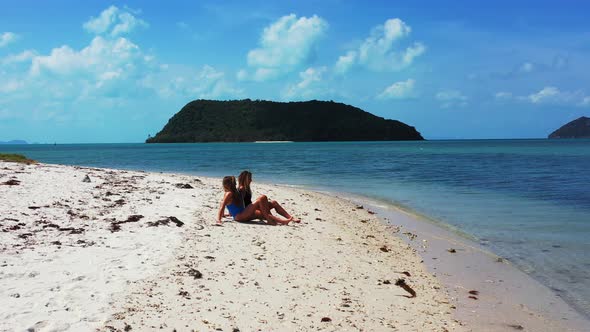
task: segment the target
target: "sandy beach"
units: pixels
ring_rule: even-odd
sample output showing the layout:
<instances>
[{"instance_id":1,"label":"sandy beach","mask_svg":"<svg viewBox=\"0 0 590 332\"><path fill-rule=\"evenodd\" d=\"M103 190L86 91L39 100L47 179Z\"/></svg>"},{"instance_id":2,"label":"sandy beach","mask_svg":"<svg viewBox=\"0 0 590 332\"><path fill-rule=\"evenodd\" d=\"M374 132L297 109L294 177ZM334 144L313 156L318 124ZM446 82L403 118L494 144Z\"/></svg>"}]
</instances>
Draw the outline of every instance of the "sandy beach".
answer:
<instances>
[{"instance_id":1,"label":"sandy beach","mask_svg":"<svg viewBox=\"0 0 590 332\"><path fill-rule=\"evenodd\" d=\"M0 331L153 331L455 331L520 330L551 331L555 328L575 331L576 327L534 310L502 311L502 319L492 323L485 321L490 316L460 314L474 310L468 303L486 303L496 288L475 288L480 285L466 283L460 287L448 287L464 281L446 280L423 261L435 250L437 257L448 254L448 243L429 246L430 254L408 241L422 241L422 235L392 218L386 222L370 207L325 194L269 185L253 185L254 195L263 193L282 204L286 209L302 219L302 223L285 226L269 226L259 223L238 223L226 220L221 228L213 225L222 191L219 179L180 175L41 164L27 165L0 161L0 297L5 300L0 312ZM510 293L510 280L505 280L503 297ZM542 293L531 300L543 302L548 294ZM465 248L454 245L461 255ZM529 283L525 276L517 282ZM402 278L406 287L398 285Z\"/></svg>"}]
</instances>

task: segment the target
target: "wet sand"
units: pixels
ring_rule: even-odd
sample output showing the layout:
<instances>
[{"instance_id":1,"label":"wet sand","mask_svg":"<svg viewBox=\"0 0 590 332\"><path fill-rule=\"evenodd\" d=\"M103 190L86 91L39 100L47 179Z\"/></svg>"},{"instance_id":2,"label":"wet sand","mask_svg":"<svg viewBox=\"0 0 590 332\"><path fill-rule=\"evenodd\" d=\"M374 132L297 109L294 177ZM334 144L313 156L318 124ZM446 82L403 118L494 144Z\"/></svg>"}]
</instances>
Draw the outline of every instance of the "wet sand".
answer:
<instances>
[{"instance_id":1,"label":"wet sand","mask_svg":"<svg viewBox=\"0 0 590 332\"><path fill-rule=\"evenodd\" d=\"M490 252L483 246L447 229L428 221L421 217L390 206L357 198L352 200L362 202L376 211L389 223L400 226L400 233L405 242L412 246L423 259L429 271L433 273L443 285L456 308L455 317L463 322L471 331L590 331L590 320L576 311L555 293L514 266L508 261Z\"/></svg>"}]
</instances>

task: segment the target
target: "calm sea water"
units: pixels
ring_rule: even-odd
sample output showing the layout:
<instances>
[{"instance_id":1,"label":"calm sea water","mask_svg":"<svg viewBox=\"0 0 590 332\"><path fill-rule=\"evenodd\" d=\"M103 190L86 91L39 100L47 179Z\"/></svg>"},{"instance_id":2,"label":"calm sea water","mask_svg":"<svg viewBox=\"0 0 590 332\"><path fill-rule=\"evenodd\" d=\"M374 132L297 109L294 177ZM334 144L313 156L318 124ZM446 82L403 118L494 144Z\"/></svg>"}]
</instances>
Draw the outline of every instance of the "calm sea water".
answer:
<instances>
[{"instance_id":1,"label":"calm sea water","mask_svg":"<svg viewBox=\"0 0 590 332\"><path fill-rule=\"evenodd\" d=\"M243 169L250 169L258 181L295 185L330 191L356 194L408 208L442 223L456 227L497 254L510 260L523 270L554 290L585 315L590 316L590 140L467 140L461 141L311 143L273 143L149 144L21 145L0 145L0 151L22 153L33 159L48 163L184 173L211 176L236 175Z\"/></svg>"}]
</instances>

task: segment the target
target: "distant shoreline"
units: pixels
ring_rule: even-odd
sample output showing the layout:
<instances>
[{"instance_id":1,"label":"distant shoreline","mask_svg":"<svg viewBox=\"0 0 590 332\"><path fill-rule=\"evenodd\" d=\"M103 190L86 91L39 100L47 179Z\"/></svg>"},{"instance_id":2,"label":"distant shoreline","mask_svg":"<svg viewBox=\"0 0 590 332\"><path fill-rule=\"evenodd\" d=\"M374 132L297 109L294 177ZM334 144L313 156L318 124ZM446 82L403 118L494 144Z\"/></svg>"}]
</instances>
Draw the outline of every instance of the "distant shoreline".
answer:
<instances>
[{"instance_id":1,"label":"distant shoreline","mask_svg":"<svg viewBox=\"0 0 590 332\"><path fill-rule=\"evenodd\" d=\"M277 140L279 141L255 141L252 143L292 143L295 141L283 141Z\"/></svg>"}]
</instances>

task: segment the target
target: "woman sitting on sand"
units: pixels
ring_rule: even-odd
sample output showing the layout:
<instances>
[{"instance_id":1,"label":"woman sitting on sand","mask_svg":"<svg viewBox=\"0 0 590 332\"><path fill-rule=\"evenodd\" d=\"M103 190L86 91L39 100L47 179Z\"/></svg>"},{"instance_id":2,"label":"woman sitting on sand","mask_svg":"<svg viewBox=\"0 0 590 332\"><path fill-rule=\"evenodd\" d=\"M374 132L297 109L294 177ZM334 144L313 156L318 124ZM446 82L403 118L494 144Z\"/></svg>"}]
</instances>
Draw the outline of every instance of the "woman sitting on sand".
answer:
<instances>
[{"instance_id":1,"label":"woman sitting on sand","mask_svg":"<svg viewBox=\"0 0 590 332\"><path fill-rule=\"evenodd\" d=\"M248 206L244 206L243 199L236 187L235 177L231 176L225 176L222 183L225 193L220 205L217 220L217 224L221 224L221 219L224 213L224 209L227 208L235 221L242 222L250 221L256 219L263 219L268 221L268 224L274 225L278 224L287 225L290 221L300 222L289 215L275 200L271 204L265 195L261 195L258 199ZM272 215L271 210L273 207L283 218Z\"/></svg>"},{"instance_id":2,"label":"woman sitting on sand","mask_svg":"<svg viewBox=\"0 0 590 332\"><path fill-rule=\"evenodd\" d=\"M252 180L252 173L246 170L241 172L238 178L238 190L243 200L245 208L246 207L253 203L251 202L252 193L250 187ZM295 219L285 211L282 207L278 202L274 200L268 201L270 209L274 209L280 214L286 218L291 219L295 222L300 222L300 219Z\"/></svg>"},{"instance_id":3,"label":"woman sitting on sand","mask_svg":"<svg viewBox=\"0 0 590 332\"><path fill-rule=\"evenodd\" d=\"M252 173L248 171L244 170L240 174L238 178L238 190L241 195L243 199L245 207L251 204L252 204L251 198L252 196L250 185L252 181Z\"/></svg>"}]
</instances>

